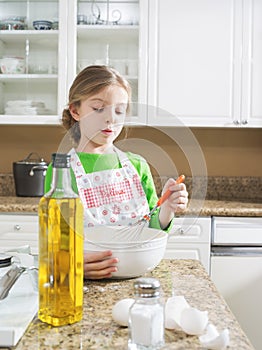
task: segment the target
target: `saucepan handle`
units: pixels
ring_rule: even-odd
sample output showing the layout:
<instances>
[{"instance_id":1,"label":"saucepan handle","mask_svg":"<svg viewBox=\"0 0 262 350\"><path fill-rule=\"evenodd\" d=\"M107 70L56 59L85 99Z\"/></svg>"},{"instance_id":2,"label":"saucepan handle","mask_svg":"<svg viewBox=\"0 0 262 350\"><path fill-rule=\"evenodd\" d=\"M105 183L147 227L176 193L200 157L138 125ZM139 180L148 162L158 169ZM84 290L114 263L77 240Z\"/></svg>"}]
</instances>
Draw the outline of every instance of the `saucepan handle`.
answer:
<instances>
[{"instance_id":1,"label":"saucepan handle","mask_svg":"<svg viewBox=\"0 0 262 350\"><path fill-rule=\"evenodd\" d=\"M34 170L44 170L43 175L44 177L46 174L46 169L49 168L45 165L36 165L38 166L33 166L30 171L29 174L30 176L34 176Z\"/></svg>"},{"instance_id":2,"label":"saucepan handle","mask_svg":"<svg viewBox=\"0 0 262 350\"><path fill-rule=\"evenodd\" d=\"M36 160L34 157L35 160L42 161L42 159L37 152L32 152L22 161L26 161L25 162L30 160L33 159L32 156L35 155L37 156Z\"/></svg>"}]
</instances>

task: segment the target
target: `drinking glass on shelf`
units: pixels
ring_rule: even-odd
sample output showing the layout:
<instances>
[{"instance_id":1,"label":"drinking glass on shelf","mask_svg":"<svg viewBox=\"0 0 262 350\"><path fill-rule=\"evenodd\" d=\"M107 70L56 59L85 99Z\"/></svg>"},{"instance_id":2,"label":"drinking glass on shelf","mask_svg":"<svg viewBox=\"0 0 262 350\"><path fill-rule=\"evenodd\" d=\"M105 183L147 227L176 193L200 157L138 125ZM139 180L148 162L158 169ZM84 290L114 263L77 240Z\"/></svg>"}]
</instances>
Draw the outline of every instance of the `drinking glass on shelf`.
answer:
<instances>
[{"instance_id":1,"label":"drinking glass on shelf","mask_svg":"<svg viewBox=\"0 0 262 350\"><path fill-rule=\"evenodd\" d=\"M126 60L124 59L110 59L109 63L111 67L117 70L120 74L125 75L126 75Z\"/></svg>"},{"instance_id":2,"label":"drinking glass on shelf","mask_svg":"<svg viewBox=\"0 0 262 350\"><path fill-rule=\"evenodd\" d=\"M127 75L129 76L136 77L138 74L138 60L136 59L128 59L127 62Z\"/></svg>"},{"instance_id":3,"label":"drinking glass on shelf","mask_svg":"<svg viewBox=\"0 0 262 350\"><path fill-rule=\"evenodd\" d=\"M94 64L93 60L89 59L79 59L77 63L77 68L78 72L79 72L84 69L84 68L93 64Z\"/></svg>"}]
</instances>

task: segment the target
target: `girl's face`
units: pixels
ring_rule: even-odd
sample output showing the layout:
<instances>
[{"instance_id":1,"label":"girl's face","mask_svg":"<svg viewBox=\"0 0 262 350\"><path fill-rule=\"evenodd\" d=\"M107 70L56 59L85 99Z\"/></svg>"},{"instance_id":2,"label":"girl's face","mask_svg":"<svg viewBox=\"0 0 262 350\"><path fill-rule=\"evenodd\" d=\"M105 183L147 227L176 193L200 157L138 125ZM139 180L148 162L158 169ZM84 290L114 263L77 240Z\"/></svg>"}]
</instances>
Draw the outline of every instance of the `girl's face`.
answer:
<instances>
[{"instance_id":1,"label":"girl's face","mask_svg":"<svg viewBox=\"0 0 262 350\"><path fill-rule=\"evenodd\" d=\"M81 138L78 149L80 151L91 151L100 146L104 149L112 145L114 141L120 133L123 127L128 103L128 93L120 86L114 85L104 89L100 92L82 101L80 107L71 106L69 107L71 114L75 120L79 121L79 123L81 134Z\"/></svg>"}]
</instances>

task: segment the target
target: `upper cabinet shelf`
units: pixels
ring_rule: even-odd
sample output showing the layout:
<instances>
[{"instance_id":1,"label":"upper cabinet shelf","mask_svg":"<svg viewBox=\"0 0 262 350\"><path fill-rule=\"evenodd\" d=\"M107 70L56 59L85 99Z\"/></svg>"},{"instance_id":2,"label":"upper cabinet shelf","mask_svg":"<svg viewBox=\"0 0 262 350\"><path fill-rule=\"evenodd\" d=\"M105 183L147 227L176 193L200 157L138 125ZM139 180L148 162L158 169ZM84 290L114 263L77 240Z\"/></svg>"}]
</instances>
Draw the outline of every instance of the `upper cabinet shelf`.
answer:
<instances>
[{"instance_id":1,"label":"upper cabinet shelf","mask_svg":"<svg viewBox=\"0 0 262 350\"><path fill-rule=\"evenodd\" d=\"M101 40L101 39L105 40L111 40L114 38L128 38L128 40L138 40L139 34L139 26L137 25L82 25L78 25L77 28L77 35L79 39L83 39L94 38Z\"/></svg>"},{"instance_id":2,"label":"upper cabinet shelf","mask_svg":"<svg viewBox=\"0 0 262 350\"><path fill-rule=\"evenodd\" d=\"M0 124L5 125L57 125L61 123L61 119L56 115L10 115L6 116L4 115L0 115Z\"/></svg>"},{"instance_id":3,"label":"upper cabinet shelf","mask_svg":"<svg viewBox=\"0 0 262 350\"><path fill-rule=\"evenodd\" d=\"M6 42L16 42L22 40L28 39L30 37L31 40L48 39L54 40L58 41L58 35L59 31L57 30L9 30L11 31L4 30L0 30L0 40Z\"/></svg>"},{"instance_id":4,"label":"upper cabinet shelf","mask_svg":"<svg viewBox=\"0 0 262 350\"><path fill-rule=\"evenodd\" d=\"M38 82L45 81L56 81L58 76L57 74L0 74L0 82L4 82L6 83L10 81L14 82L18 82L22 80L26 80L28 81L33 80L37 80Z\"/></svg>"}]
</instances>

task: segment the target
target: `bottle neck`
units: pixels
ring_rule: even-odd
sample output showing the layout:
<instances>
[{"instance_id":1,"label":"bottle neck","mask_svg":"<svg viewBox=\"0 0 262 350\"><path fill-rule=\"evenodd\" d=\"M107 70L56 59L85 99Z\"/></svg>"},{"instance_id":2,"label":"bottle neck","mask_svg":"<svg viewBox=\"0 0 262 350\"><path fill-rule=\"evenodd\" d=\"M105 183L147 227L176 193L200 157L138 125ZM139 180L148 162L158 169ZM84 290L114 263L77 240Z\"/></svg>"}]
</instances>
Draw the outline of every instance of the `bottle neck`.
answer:
<instances>
[{"instance_id":1,"label":"bottle neck","mask_svg":"<svg viewBox=\"0 0 262 350\"><path fill-rule=\"evenodd\" d=\"M51 186L51 190L46 194L46 196L54 198L75 198L79 196L73 191L71 181L71 175L70 168L58 168L54 167L53 170L53 174Z\"/></svg>"}]
</instances>

